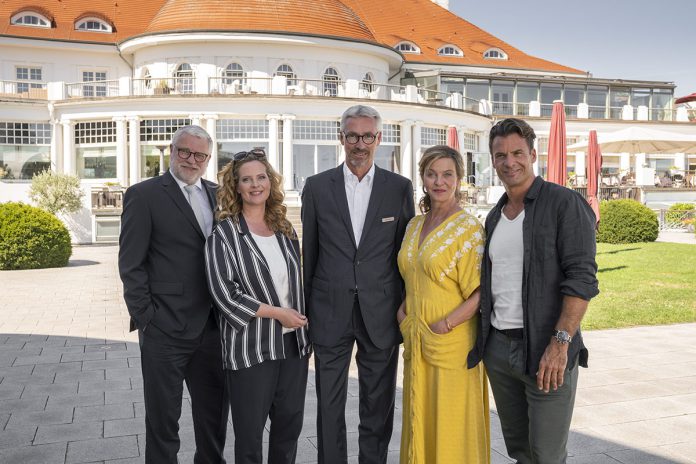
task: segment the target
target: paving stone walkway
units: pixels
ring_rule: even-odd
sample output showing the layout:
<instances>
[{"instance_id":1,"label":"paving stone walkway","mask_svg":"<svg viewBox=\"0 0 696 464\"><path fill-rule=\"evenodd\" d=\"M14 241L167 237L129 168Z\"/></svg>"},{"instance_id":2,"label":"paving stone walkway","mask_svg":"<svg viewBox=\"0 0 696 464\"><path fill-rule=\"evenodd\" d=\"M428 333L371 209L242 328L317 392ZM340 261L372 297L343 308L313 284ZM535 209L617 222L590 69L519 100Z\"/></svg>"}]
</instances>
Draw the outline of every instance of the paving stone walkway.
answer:
<instances>
[{"instance_id":1,"label":"paving stone walkway","mask_svg":"<svg viewBox=\"0 0 696 464\"><path fill-rule=\"evenodd\" d=\"M0 463L16 464L87 463L144 463L144 414L139 353L136 335L128 332L128 318L117 273L115 246L76 246L69 267L62 269L0 272L0 375ZM590 351L590 369L582 369L569 447L571 464L618 464L696 463L696 350L694 343L696 324L683 325L588 332L586 336ZM305 425L299 445L298 463L316 463L315 394L311 373L307 395ZM357 383L354 370L350 380L347 418L350 462L357 463ZM185 398L180 426L182 442L179 462L192 463L194 446L189 399ZM492 411L492 463L508 463L497 417ZM397 464L401 416L399 407L388 462ZM227 450L228 462L233 464L232 451L233 438L230 424ZM399 388L396 405L402 402Z\"/></svg>"}]
</instances>

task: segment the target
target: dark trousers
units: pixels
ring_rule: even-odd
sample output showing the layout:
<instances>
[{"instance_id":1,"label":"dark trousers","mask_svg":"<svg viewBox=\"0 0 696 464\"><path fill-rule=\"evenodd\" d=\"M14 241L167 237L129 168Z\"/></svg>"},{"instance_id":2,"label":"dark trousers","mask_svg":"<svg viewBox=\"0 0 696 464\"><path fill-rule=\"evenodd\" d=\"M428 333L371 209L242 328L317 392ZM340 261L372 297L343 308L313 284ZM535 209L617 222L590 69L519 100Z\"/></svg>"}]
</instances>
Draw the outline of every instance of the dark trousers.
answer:
<instances>
[{"instance_id":1,"label":"dark trousers","mask_svg":"<svg viewBox=\"0 0 696 464\"><path fill-rule=\"evenodd\" d=\"M512 339L492 329L485 350L484 361L499 416L508 455L520 464L564 464L567 458L567 442L574 404L578 375L577 359L570 360L564 376L564 384L555 391L551 389L548 394L538 389L535 378L524 373L524 352L522 339Z\"/></svg>"},{"instance_id":2,"label":"dark trousers","mask_svg":"<svg viewBox=\"0 0 696 464\"><path fill-rule=\"evenodd\" d=\"M286 359L282 360L268 360L248 368L226 371L232 418L235 436L235 464L262 464L263 433L266 420L270 418L270 430L268 460L268 464L295 464L298 439L302 430L309 357L300 358L295 332L283 335Z\"/></svg>"},{"instance_id":3,"label":"dark trousers","mask_svg":"<svg viewBox=\"0 0 696 464\"><path fill-rule=\"evenodd\" d=\"M353 319L351 328L331 346L314 345L314 350L318 407L317 431L318 435L318 464L339 464L347 462L347 446L345 412L349 368L355 343L357 343L357 351L356 360L358 368L359 388L359 464L386 463L389 443L392 435L396 384L396 374L398 359L398 345L385 350L378 349L371 341L366 331L357 299L353 308Z\"/></svg>"},{"instance_id":4,"label":"dark trousers","mask_svg":"<svg viewBox=\"0 0 696 464\"><path fill-rule=\"evenodd\" d=\"M144 388L146 435L146 464L176 464L180 443L178 435L184 380L190 393L196 448L194 463L225 463L223 452L225 443L228 412L219 332L215 322L211 316L201 336L192 340L183 340L169 337L151 324L144 333L140 333L142 369Z\"/></svg>"}]
</instances>

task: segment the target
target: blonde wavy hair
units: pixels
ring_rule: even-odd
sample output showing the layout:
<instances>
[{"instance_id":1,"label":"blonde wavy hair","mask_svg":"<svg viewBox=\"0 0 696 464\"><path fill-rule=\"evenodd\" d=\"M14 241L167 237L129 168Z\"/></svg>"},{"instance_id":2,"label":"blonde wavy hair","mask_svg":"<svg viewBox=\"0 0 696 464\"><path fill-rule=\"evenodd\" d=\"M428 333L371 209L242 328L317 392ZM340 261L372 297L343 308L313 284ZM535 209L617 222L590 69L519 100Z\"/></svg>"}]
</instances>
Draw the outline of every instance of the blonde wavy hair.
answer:
<instances>
[{"instance_id":1,"label":"blonde wavy hair","mask_svg":"<svg viewBox=\"0 0 696 464\"><path fill-rule=\"evenodd\" d=\"M271 188L269 196L266 201L264 219L268 227L274 232L279 232L291 239L296 239L297 237L291 223L287 218L287 208L284 204L284 193L281 188L282 178L273 168L265 156L257 157L249 156L237 161L233 160L223 167L218 174L219 186L217 192L217 198L218 210L215 215L218 221L231 217L236 217L242 214L243 204L242 198L237 191L237 187L239 180L239 169L245 164L252 161L258 161L264 165L270 181Z\"/></svg>"},{"instance_id":2,"label":"blonde wavy hair","mask_svg":"<svg viewBox=\"0 0 696 464\"><path fill-rule=\"evenodd\" d=\"M455 198L458 204L463 204L463 196L460 188L462 180L464 176L464 162L460 153L456 150L446 145L437 145L426 149L419 162L419 174L423 184L424 176L427 169L436 161L443 158L448 158L453 160L455 165L455 171L457 179L457 187L455 191ZM423 185L424 196L419 200L419 208L423 215L431 210L431 200L430 196Z\"/></svg>"}]
</instances>

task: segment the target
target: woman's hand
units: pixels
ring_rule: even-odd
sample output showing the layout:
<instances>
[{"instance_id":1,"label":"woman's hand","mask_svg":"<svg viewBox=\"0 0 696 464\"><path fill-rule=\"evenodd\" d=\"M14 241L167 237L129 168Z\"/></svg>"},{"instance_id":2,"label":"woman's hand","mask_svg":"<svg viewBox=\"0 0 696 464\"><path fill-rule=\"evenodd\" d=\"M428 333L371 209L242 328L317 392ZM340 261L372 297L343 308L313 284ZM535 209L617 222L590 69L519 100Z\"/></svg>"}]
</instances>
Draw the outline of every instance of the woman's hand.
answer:
<instances>
[{"instance_id":1,"label":"woman's hand","mask_svg":"<svg viewBox=\"0 0 696 464\"><path fill-rule=\"evenodd\" d=\"M445 334L450 332L451 330L448 325L446 320L442 319L435 322L429 325L431 331L435 333L436 334Z\"/></svg>"},{"instance_id":2,"label":"woman's hand","mask_svg":"<svg viewBox=\"0 0 696 464\"><path fill-rule=\"evenodd\" d=\"M399 307L396 315L398 324L401 324L404 319L407 317L406 310L405 300Z\"/></svg>"},{"instance_id":3,"label":"woman's hand","mask_svg":"<svg viewBox=\"0 0 696 464\"><path fill-rule=\"evenodd\" d=\"M292 329L296 329L304 326L309 322L306 316L301 314L294 309L290 308L278 308L277 315L276 319L286 328Z\"/></svg>"}]
</instances>

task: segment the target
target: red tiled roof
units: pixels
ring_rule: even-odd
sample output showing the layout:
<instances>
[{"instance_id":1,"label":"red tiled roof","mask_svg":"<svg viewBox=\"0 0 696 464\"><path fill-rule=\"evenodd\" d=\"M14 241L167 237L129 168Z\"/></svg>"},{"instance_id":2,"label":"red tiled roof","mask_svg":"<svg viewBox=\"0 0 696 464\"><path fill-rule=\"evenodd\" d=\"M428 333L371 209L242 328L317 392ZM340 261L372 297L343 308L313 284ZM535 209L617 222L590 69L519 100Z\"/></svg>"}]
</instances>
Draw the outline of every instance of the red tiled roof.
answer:
<instances>
[{"instance_id":1,"label":"red tiled roof","mask_svg":"<svg viewBox=\"0 0 696 464\"><path fill-rule=\"evenodd\" d=\"M585 73L579 70L528 55L429 0L381 0L377 2L369 2L362 0L342 0L361 16L379 42L392 47L402 41L412 41L422 50L420 54L403 53L406 62L419 62L452 65L484 66L499 68L524 69L568 73ZM463 51L464 57L438 56L439 48L447 44L455 45ZM484 59L482 54L490 48L501 48L508 56L508 60Z\"/></svg>"},{"instance_id":2,"label":"red tiled roof","mask_svg":"<svg viewBox=\"0 0 696 464\"><path fill-rule=\"evenodd\" d=\"M585 74L579 70L528 55L428 0L306 0L0 0L0 35L48 39L115 44L132 37L146 34L198 30L214 30L255 31L316 35L372 42L391 47L402 41L411 41L421 48L421 54L404 54L405 61L439 64L477 66ZM52 19L55 26L51 29L10 25L11 16L23 10L34 10ZM96 16L108 20L114 27L114 32L106 33L75 31L74 26L76 20L87 16ZM455 45L463 51L464 57L438 56L438 48L448 44ZM492 47L501 48L508 56L509 60L489 60L483 58L483 52Z\"/></svg>"},{"instance_id":3,"label":"red tiled roof","mask_svg":"<svg viewBox=\"0 0 696 464\"><path fill-rule=\"evenodd\" d=\"M349 7L337 0L176 0L171 0L164 5L151 22L145 32L152 33L179 30L239 30L309 34L346 38L375 42L375 38L359 17Z\"/></svg>"}]
</instances>

